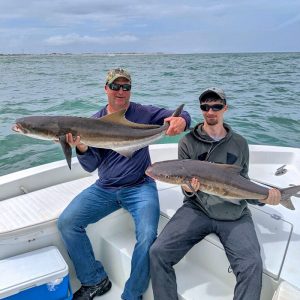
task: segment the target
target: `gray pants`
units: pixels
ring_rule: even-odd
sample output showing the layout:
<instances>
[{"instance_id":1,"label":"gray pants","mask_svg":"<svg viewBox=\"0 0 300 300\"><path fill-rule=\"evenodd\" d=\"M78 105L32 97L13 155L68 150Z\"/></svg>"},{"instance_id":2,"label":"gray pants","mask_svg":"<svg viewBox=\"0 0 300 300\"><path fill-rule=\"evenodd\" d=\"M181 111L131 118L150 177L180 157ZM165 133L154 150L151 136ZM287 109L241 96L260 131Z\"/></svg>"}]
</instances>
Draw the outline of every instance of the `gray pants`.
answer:
<instances>
[{"instance_id":1,"label":"gray pants","mask_svg":"<svg viewBox=\"0 0 300 300\"><path fill-rule=\"evenodd\" d=\"M153 291L155 300L174 300L178 299L177 291L176 276L173 266L179 262L190 249L207 235L214 232L219 238L224 247L227 256L237 281L234 292L234 300L259 300L260 298L262 279L262 262L260 254L260 249L258 241L251 216L245 215L238 220L232 221L219 221L208 217L202 212L191 202L186 202L176 213L171 219L150 249L150 268ZM201 299L201 294L198 298Z\"/></svg>"}]
</instances>

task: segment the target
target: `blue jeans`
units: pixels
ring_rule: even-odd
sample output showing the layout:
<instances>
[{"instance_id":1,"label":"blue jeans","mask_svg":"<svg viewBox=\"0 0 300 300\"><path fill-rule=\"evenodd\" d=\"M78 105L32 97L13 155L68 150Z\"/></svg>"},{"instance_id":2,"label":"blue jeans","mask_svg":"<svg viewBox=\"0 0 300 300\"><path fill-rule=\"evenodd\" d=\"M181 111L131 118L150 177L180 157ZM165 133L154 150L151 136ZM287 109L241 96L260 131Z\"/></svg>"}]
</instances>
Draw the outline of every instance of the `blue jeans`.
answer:
<instances>
[{"instance_id":1,"label":"blue jeans","mask_svg":"<svg viewBox=\"0 0 300 300\"><path fill-rule=\"evenodd\" d=\"M149 250L157 235L157 230L160 211L157 189L155 183L151 182L132 187L127 187L116 189L104 189L94 184L83 191L77 196L71 202L58 219L58 227L69 254L74 264L77 276L83 285L95 285L104 279L107 275L100 261L96 261L91 244L85 229L89 224L94 223L106 216L122 207L132 215L135 225L136 242L132 257L131 266L131 274L125 285L124 291L122 295L122 299L129 300L139 300L147 288L149 281Z\"/></svg>"}]
</instances>

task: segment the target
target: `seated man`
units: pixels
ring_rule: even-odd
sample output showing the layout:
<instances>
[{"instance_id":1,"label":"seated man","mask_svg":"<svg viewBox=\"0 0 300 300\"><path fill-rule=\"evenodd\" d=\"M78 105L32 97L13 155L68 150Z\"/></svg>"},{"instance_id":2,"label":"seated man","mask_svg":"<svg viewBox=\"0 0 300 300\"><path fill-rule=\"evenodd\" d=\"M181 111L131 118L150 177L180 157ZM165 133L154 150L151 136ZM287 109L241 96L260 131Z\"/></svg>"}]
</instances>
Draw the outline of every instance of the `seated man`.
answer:
<instances>
[{"instance_id":1,"label":"seated man","mask_svg":"<svg viewBox=\"0 0 300 300\"><path fill-rule=\"evenodd\" d=\"M145 171L150 164L150 156L148 146L133 153L132 157L128 158L112 150L90 147L80 142L80 135L74 140L71 132L66 138L69 144L76 147L77 156L81 166L90 173L97 169L99 177L97 181L74 198L58 219L58 227L69 254L74 264L77 276L83 286L74 294L74 300L91 300L108 292L111 287L111 283L101 262L95 259L91 243L86 233L86 228L89 224L94 223L122 207L130 213L135 223L136 243L132 256L131 273L125 285L121 298L125 300L140 300L149 283L149 249L156 237L160 210L156 185L153 179L145 175ZM130 101L132 80L130 74L125 69L117 68L109 71L106 78L104 89L107 96L107 104L93 116L99 118L116 112L122 109L126 109L126 118L131 122L162 125L165 121L171 123L166 134L171 135L179 134L190 125L190 115L184 110L179 117L171 116L173 111L148 105L143 105Z\"/></svg>"},{"instance_id":2,"label":"seated man","mask_svg":"<svg viewBox=\"0 0 300 300\"><path fill-rule=\"evenodd\" d=\"M247 201L253 204L264 205L256 200L240 200L241 206L224 200L220 197L204 193L199 190L201 183L194 177L191 182L192 190L187 186L183 186L184 200L183 206L179 208L150 249L150 269L155 300L173 300L178 299L177 292L176 278L173 266L179 262L188 251L210 233L215 233L220 239L237 280L234 292L234 300L260 300L262 277L262 262L260 254L260 248L249 208L247 206ZM180 140L178 152L179 159L187 159L202 160L219 163L234 164L242 167L241 175L248 177L249 153L248 144L244 138L232 130L230 126L223 122L223 117L228 108L223 90L216 88L211 88L204 91L199 97L200 105L203 114L204 122L199 124L189 133ZM274 205L279 204L281 195L277 189L271 189L267 198L262 202Z\"/></svg>"}]
</instances>

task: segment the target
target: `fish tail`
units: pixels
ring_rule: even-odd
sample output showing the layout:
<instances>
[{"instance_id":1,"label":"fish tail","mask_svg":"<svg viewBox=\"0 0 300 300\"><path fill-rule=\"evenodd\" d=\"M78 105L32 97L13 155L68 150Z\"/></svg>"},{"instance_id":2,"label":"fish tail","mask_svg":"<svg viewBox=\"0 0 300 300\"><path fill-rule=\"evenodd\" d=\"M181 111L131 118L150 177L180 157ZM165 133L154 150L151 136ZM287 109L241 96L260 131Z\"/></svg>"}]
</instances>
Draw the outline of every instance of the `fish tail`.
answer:
<instances>
[{"instance_id":1,"label":"fish tail","mask_svg":"<svg viewBox=\"0 0 300 300\"><path fill-rule=\"evenodd\" d=\"M182 112L184 105L185 104L181 104L174 112L172 115L174 117L178 117Z\"/></svg>"},{"instance_id":2,"label":"fish tail","mask_svg":"<svg viewBox=\"0 0 300 300\"><path fill-rule=\"evenodd\" d=\"M178 117L182 112L184 105L185 104L181 104L174 112L172 115L172 117ZM166 130L169 126L169 122L164 122L163 128Z\"/></svg>"},{"instance_id":3,"label":"fish tail","mask_svg":"<svg viewBox=\"0 0 300 300\"><path fill-rule=\"evenodd\" d=\"M286 208L291 210L295 210L295 208L290 198L289 198L285 200L281 200L280 203L282 205Z\"/></svg>"},{"instance_id":4,"label":"fish tail","mask_svg":"<svg viewBox=\"0 0 300 300\"><path fill-rule=\"evenodd\" d=\"M291 210L293 210L295 209L293 204L290 198L293 196L296 197L300 197L300 194L297 193L300 192L300 185L297 186L293 186L288 188L280 189L281 195L281 199L280 203L285 207Z\"/></svg>"}]
</instances>

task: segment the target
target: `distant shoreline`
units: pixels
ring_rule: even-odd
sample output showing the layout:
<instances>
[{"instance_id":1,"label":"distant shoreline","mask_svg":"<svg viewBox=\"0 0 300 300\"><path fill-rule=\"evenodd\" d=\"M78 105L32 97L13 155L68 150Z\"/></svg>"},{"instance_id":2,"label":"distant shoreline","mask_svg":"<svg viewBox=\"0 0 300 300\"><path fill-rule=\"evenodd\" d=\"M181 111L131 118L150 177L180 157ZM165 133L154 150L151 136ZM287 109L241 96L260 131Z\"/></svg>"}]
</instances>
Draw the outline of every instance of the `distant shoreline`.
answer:
<instances>
[{"instance_id":1,"label":"distant shoreline","mask_svg":"<svg viewBox=\"0 0 300 300\"><path fill-rule=\"evenodd\" d=\"M291 54L292 53L300 53L300 51L265 51L263 52L223 52L225 53L219 52L212 52L190 53L178 53L156 52L124 52L102 53L93 52L73 53L54 52L50 53L0 53L0 56L34 56L38 55L55 56L74 56L78 55L95 56L120 56L124 55L124 56L128 55L132 56L155 55L196 55L201 54L205 55L210 54L223 54L221 55L228 54L256 54L285 53Z\"/></svg>"},{"instance_id":2,"label":"distant shoreline","mask_svg":"<svg viewBox=\"0 0 300 300\"><path fill-rule=\"evenodd\" d=\"M12 55L10 56L19 55L47 55L51 56L68 55L97 55L108 56L127 55L169 55L169 53L158 52L148 53L140 53L132 52L124 53L120 52L112 53L94 53L90 52L76 53L68 53L58 52L54 52L52 53L0 53L0 56L5 56Z\"/></svg>"}]
</instances>

